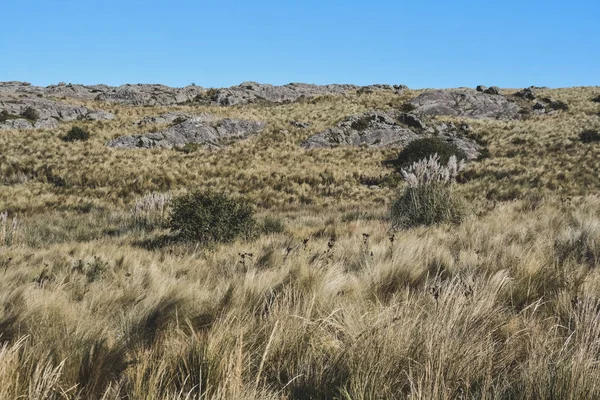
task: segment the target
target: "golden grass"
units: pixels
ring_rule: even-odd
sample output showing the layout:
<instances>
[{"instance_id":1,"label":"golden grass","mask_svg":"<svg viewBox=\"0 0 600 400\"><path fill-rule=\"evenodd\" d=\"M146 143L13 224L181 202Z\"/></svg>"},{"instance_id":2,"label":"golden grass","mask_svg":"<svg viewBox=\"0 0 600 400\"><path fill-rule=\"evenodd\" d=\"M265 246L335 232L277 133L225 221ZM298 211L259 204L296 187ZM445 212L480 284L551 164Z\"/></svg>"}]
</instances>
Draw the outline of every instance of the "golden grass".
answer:
<instances>
[{"instance_id":1,"label":"golden grass","mask_svg":"<svg viewBox=\"0 0 600 400\"><path fill-rule=\"evenodd\" d=\"M0 208L20 221L0 247L0 399L531 399L592 399L600 397L600 209L597 146L573 141L582 129L599 129L598 105L589 101L599 89L576 88L547 91L547 95L568 102L570 111L523 121L470 121L476 133L488 141L491 157L468 165L460 191L471 199L477 213L458 226L447 225L391 232L386 210L394 189L368 187L391 172L380 164L395 151L357 149L301 150L297 143L348 115L373 108L396 107L416 92L399 97L381 92L274 106L134 108L87 104L119 112L116 121L86 124L94 134L88 143L63 143L59 138L71 125L52 131L0 133ZM180 191L199 186L246 194L262 216L273 216L285 222L286 231L206 249L188 245L153 246L164 232L140 226L131 210L136 198L153 191ZM117 135L142 132L132 121L169 110L204 111L223 116L265 119L270 125L262 135L220 151L200 151L189 154L169 150L125 151L105 148L103 143ZM313 123L307 131L294 128L286 122L294 119Z\"/></svg>"}]
</instances>

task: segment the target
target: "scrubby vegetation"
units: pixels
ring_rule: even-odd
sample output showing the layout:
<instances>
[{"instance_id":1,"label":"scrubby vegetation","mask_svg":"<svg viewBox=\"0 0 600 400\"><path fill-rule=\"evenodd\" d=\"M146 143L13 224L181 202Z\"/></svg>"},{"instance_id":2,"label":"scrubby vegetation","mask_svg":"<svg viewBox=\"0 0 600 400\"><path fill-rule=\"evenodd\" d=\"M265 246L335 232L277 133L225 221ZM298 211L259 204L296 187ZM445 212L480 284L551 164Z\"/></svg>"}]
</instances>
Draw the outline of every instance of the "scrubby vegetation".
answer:
<instances>
[{"instance_id":1,"label":"scrubby vegetation","mask_svg":"<svg viewBox=\"0 0 600 400\"><path fill-rule=\"evenodd\" d=\"M466 159L466 154L454 144L447 142L440 138L436 137L426 137L411 142L401 151L393 162L396 168L400 169L408 167L412 164L421 160L436 155L442 164L447 164L451 156L454 156L460 160Z\"/></svg>"},{"instance_id":2,"label":"scrubby vegetation","mask_svg":"<svg viewBox=\"0 0 600 400\"><path fill-rule=\"evenodd\" d=\"M251 206L241 198L233 198L225 194L211 191L193 191L175 198L171 202L172 209L169 220L168 225L182 240L198 242L202 244L221 243L228 243L239 237L249 237L256 231L256 223Z\"/></svg>"},{"instance_id":3,"label":"scrubby vegetation","mask_svg":"<svg viewBox=\"0 0 600 400\"><path fill-rule=\"evenodd\" d=\"M564 112L512 121L470 119L471 131L487 143L490 157L465 164L463 172L449 157L407 164L403 176L381 162L397 156L398 150L351 148L303 150L297 144L345 117L373 109L399 108L419 92L407 90L400 95L380 90L360 95L332 96L282 105L255 104L228 108L197 104L174 107L129 107L82 101L82 105L114 112L117 119L83 125L95 133L87 140L63 144L57 131L1 131L0 137L0 399L421 399L600 399L600 165L600 147L583 141L582 132L600 130L596 88L552 90L539 89L539 95L568 103ZM134 122L142 117L169 111L266 120L267 128L258 137L214 151L199 148L192 152L162 149L124 151L103 146L116 136L143 132ZM307 121L311 127L303 129L289 125L290 120ZM463 121L437 117L458 124Z\"/></svg>"},{"instance_id":4,"label":"scrubby vegetation","mask_svg":"<svg viewBox=\"0 0 600 400\"><path fill-rule=\"evenodd\" d=\"M39 115L37 111L33 108L31 107L27 107L21 114L21 116L31 121L36 121L38 118L39 120Z\"/></svg>"},{"instance_id":5,"label":"scrubby vegetation","mask_svg":"<svg viewBox=\"0 0 600 400\"><path fill-rule=\"evenodd\" d=\"M90 134L87 130L83 128L78 126L73 126L62 138L62 140L66 142L82 141L86 141L90 138Z\"/></svg>"}]
</instances>

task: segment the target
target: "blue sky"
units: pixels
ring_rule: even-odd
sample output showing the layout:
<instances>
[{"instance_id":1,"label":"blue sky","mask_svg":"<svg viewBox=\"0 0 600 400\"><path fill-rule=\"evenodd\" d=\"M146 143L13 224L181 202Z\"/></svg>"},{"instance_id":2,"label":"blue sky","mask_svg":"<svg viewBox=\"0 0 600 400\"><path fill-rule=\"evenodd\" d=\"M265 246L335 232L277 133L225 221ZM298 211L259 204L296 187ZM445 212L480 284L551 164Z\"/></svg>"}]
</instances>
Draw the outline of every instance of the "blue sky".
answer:
<instances>
[{"instance_id":1,"label":"blue sky","mask_svg":"<svg viewBox=\"0 0 600 400\"><path fill-rule=\"evenodd\" d=\"M0 81L24 80L41 86L61 81L86 84L161 83L173 86L184 86L192 82L205 87L231 86L248 80L277 84L293 82L370 84L375 83L405 84L412 88L474 86L478 84L517 87L534 85L555 87L600 85L600 1L510 0L487 1L448 0L294 1L142 1L2 0L0 8Z\"/></svg>"}]
</instances>

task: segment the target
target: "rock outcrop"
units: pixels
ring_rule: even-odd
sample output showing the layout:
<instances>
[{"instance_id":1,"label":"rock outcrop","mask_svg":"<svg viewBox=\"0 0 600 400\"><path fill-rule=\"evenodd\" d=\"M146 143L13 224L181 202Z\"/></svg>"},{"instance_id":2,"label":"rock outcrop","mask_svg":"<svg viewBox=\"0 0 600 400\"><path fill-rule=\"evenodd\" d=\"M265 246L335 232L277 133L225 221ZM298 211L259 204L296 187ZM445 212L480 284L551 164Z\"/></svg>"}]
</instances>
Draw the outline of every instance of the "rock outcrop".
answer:
<instances>
[{"instance_id":1,"label":"rock outcrop","mask_svg":"<svg viewBox=\"0 0 600 400\"><path fill-rule=\"evenodd\" d=\"M482 119L514 119L519 117L520 106L501 95L493 95L476 91L471 89L455 90L431 90L425 92L413 99L409 102L415 113L431 115L443 115Z\"/></svg>"},{"instance_id":2,"label":"rock outcrop","mask_svg":"<svg viewBox=\"0 0 600 400\"><path fill-rule=\"evenodd\" d=\"M533 88L525 88L514 94L518 97L526 100L530 100L532 101L536 99L536 94Z\"/></svg>"},{"instance_id":3,"label":"rock outcrop","mask_svg":"<svg viewBox=\"0 0 600 400\"><path fill-rule=\"evenodd\" d=\"M208 121L202 117L188 119L174 125L163 131L141 135L132 135L119 137L108 142L106 146L117 148L165 148L182 147L189 143L201 145L210 148L219 148L259 133L265 126L265 122L231 119L227 119Z\"/></svg>"},{"instance_id":4,"label":"rock outcrop","mask_svg":"<svg viewBox=\"0 0 600 400\"><path fill-rule=\"evenodd\" d=\"M327 148L343 146L382 147L402 147L419 138L430 136L436 136L453 143L467 154L468 159L476 159L479 155L479 145L464 136L470 129L467 124L458 127L451 123L438 123L410 113L399 113L371 111L360 115L354 115L345 119L335 126L311 137L300 145L306 149L321 148Z\"/></svg>"},{"instance_id":5,"label":"rock outcrop","mask_svg":"<svg viewBox=\"0 0 600 400\"><path fill-rule=\"evenodd\" d=\"M108 112L91 110L82 106L75 106L45 99L37 98L11 99L0 99L0 111L4 116L4 121L0 122L0 129L49 129L57 127L59 122L85 119L90 120L109 120L114 119L114 115Z\"/></svg>"},{"instance_id":6,"label":"rock outcrop","mask_svg":"<svg viewBox=\"0 0 600 400\"><path fill-rule=\"evenodd\" d=\"M275 103L280 103L297 101L301 98L310 98L322 95L343 94L351 90L357 90L360 86L350 85L318 85L299 83L292 83L281 86L277 86L266 84L261 84L254 82L245 82L237 86L223 89L213 89L207 93L207 100L223 106L228 106L258 102L263 101Z\"/></svg>"},{"instance_id":7,"label":"rock outcrop","mask_svg":"<svg viewBox=\"0 0 600 400\"><path fill-rule=\"evenodd\" d=\"M178 112L170 112L155 116L147 116L134 123L139 126L168 124L179 123L190 119L194 119L198 121L202 121L206 122L213 121L217 119L216 117L210 114L203 113L199 114L193 114Z\"/></svg>"}]
</instances>

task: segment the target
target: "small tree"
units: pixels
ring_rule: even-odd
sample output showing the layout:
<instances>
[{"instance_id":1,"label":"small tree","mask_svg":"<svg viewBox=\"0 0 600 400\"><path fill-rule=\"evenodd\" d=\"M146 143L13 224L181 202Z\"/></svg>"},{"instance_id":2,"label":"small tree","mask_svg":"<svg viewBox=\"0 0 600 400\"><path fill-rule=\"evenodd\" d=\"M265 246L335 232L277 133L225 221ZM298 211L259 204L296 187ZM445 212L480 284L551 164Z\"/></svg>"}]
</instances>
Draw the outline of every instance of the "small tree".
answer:
<instances>
[{"instance_id":1,"label":"small tree","mask_svg":"<svg viewBox=\"0 0 600 400\"><path fill-rule=\"evenodd\" d=\"M467 208L463 198L454 193L453 188L458 174L464 166L463 161L457 162L456 156L451 156L446 166L440 164L438 155L434 155L428 158L416 162L406 170L401 170L406 185L399 197L391 205L391 218L394 229L411 227L422 225L430 225L442 223L460 223L467 214Z\"/></svg>"},{"instance_id":2,"label":"small tree","mask_svg":"<svg viewBox=\"0 0 600 400\"><path fill-rule=\"evenodd\" d=\"M88 131L78 126L73 126L67 133L63 138L62 136L62 140L67 142L82 141L86 141L89 139L90 135Z\"/></svg>"},{"instance_id":3,"label":"small tree","mask_svg":"<svg viewBox=\"0 0 600 400\"><path fill-rule=\"evenodd\" d=\"M244 199L231 197L225 194L211 191L195 191L175 198L172 202L172 209L168 224L169 228L178 234L181 239L188 241L196 241L204 244L230 242L239 237L247 237L253 234L256 228L256 224L252 208Z\"/></svg>"}]
</instances>

